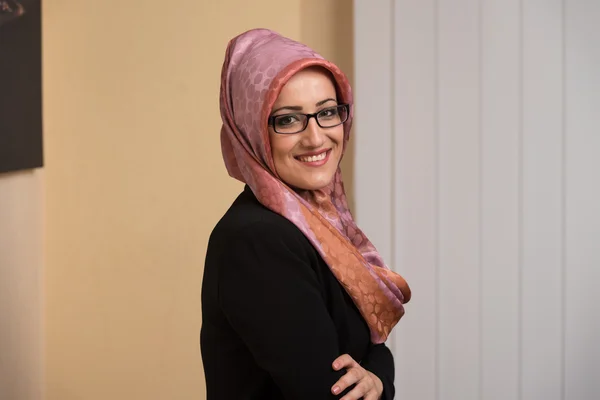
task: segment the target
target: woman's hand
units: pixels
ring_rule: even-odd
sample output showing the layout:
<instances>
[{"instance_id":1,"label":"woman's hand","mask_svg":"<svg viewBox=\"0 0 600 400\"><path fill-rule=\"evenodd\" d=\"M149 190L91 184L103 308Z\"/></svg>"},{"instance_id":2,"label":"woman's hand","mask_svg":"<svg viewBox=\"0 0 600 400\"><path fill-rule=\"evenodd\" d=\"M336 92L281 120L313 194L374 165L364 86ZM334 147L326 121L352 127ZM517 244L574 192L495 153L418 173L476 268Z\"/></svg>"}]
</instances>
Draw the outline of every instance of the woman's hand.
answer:
<instances>
[{"instance_id":1,"label":"woman's hand","mask_svg":"<svg viewBox=\"0 0 600 400\"><path fill-rule=\"evenodd\" d=\"M360 365L348 354L344 354L333 361L333 367L337 372L343 368L347 369L346 373L336 382L332 388L332 393L337 394L341 393L347 388L356 383L356 386L340 400L356 400L360 399L369 400L379 400L383 392L383 384L377 376L366 370Z\"/></svg>"}]
</instances>

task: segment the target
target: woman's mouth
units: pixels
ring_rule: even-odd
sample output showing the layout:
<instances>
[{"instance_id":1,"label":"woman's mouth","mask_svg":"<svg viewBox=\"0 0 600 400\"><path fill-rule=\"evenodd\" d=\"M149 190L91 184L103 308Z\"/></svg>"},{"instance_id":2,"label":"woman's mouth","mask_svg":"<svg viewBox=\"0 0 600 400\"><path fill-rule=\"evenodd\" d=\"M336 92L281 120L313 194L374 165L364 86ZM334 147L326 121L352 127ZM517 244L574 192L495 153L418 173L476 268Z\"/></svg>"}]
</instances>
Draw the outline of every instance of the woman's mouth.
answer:
<instances>
[{"instance_id":1,"label":"woman's mouth","mask_svg":"<svg viewBox=\"0 0 600 400\"><path fill-rule=\"evenodd\" d=\"M315 167L323 165L328 161L331 151L331 149L329 149L317 154L297 156L294 158L296 159L305 165L309 166L313 166Z\"/></svg>"}]
</instances>

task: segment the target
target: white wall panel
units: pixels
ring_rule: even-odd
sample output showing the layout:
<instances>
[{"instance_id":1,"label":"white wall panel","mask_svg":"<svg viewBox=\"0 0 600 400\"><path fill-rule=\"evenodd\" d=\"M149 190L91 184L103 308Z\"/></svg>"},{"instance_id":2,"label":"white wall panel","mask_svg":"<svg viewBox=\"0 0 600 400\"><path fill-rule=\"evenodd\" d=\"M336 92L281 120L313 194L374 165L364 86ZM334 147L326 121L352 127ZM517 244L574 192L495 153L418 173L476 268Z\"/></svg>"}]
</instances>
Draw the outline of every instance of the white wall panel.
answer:
<instances>
[{"instance_id":1,"label":"white wall panel","mask_svg":"<svg viewBox=\"0 0 600 400\"><path fill-rule=\"evenodd\" d=\"M519 0L488 0L482 2L482 43L481 152L481 213L481 306L482 310L481 333L481 399L494 400L519 399L519 304L520 300L519 279L519 208L520 202L519 179L520 109L521 25Z\"/></svg>"},{"instance_id":2,"label":"white wall panel","mask_svg":"<svg viewBox=\"0 0 600 400\"><path fill-rule=\"evenodd\" d=\"M597 286L600 281L600 44L600 1L568 1L565 13L566 31L566 71L565 75L566 125L565 161L566 165L566 221L566 255L565 276L566 282L562 282L566 301L566 337L565 344L566 400L590 400L600 398L600 291Z\"/></svg>"},{"instance_id":3,"label":"white wall panel","mask_svg":"<svg viewBox=\"0 0 600 400\"><path fill-rule=\"evenodd\" d=\"M439 202L438 206L439 218L438 244L439 248L439 341L439 398L443 400L450 399L479 400L480 358L480 322L479 297L480 271L479 267L480 249L479 237L480 211L479 161L480 157L480 64L479 5L477 0L440 0L437 12L438 34L438 60L437 71L438 93L437 126L439 137L438 146Z\"/></svg>"},{"instance_id":4,"label":"white wall panel","mask_svg":"<svg viewBox=\"0 0 600 400\"><path fill-rule=\"evenodd\" d=\"M562 5L560 0L528 0L523 3L523 71L522 194L522 286L521 351L522 399L560 400L562 391L563 301L562 271L563 241L562 207L563 181L562 157L563 131L563 95L562 88L563 66L563 44Z\"/></svg>"},{"instance_id":5,"label":"white wall panel","mask_svg":"<svg viewBox=\"0 0 600 400\"><path fill-rule=\"evenodd\" d=\"M436 376L438 312L437 281L437 152L437 123L435 118L437 106L436 68L437 50L435 0L406 0L395 3L394 68L397 72L394 77L394 182L395 204L403 204L395 212L395 256L394 265L399 272L410 277L411 288L417 296L407 307L411 310L402 322L403 327L394 331L397 346L396 381L397 398L428 400L436 400ZM426 346L413 346L412 343L426 343ZM407 364L401 360L411 360Z\"/></svg>"},{"instance_id":6,"label":"white wall panel","mask_svg":"<svg viewBox=\"0 0 600 400\"><path fill-rule=\"evenodd\" d=\"M365 219L365 214L357 217L357 223L375 245L387 263L391 263L392 255L393 186L392 149L392 53L393 49L392 30L392 19L389 12L392 4L390 0L374 0L369 2L357 1L354 8L355 22L355 74L368 77L368 79L356 80L354 87L356 110L360 109L363 117L356 115L354 122L354 133L355 148L361 150L355 152L355 165L369 165L355 170L355 184L362 188L354 193L355 202L371 205L372 209Z\"/></svg>"},{"instance_id":7,"label":"white wall panel","mask_svg":"<svg viewBox=\"0 0 600 400\"><path fill-rule=\"evenodd\" d=\"M600 2L593 0L418 0L355 1L356 43L356 212L358 221L394 269L404 274L414 291L405 317L394 331L390 345L395 353L397 398L415 400L559 400L600 400L600 314L597 310L600 297L600 128Z\"/></svg>"}]
</instances>

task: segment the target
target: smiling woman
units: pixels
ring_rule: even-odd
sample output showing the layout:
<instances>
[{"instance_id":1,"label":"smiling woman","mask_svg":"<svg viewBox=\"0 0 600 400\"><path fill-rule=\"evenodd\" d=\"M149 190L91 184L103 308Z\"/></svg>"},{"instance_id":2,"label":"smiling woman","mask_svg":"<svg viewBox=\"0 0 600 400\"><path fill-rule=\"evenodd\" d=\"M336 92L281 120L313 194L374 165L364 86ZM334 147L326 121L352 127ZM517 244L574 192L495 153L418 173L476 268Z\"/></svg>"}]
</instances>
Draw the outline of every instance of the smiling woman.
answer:
<instances>
[{"instance_id":1,"label":"smiling woman","mask_svg":"<svg viewBox=\"0 0 600 400\"><path fill-rule=\"evenodd\" d=\"M320 190L332 181L342 157L344 133L343 124L347 119L347 105L337 105L335 87L331 75L322 67L312 67L301 71L291 77L282 89L273 107L275 110L269 120L269 135L275 170L281 179L296 190ZM313 114L288 113L292 110L303 111Z\"/></svg>"},{"instance_id":2,"label":"smiling woman","mask_svg":"<svg viewBox=\"0 0 600 400\"><path fill-rule=\"evenodd\" d=\"M220 98L222 119L221 140L224 161L230 175L246 184L245 188L213 230L208 244L203 281L201 347L205 371L208 400L253 398L268 399L392 399L394 395L394 362L385 340L404 313L403 304L410 300L410 290L402 277L389 270L373 245L357 226L348 208L339 166L348 142L352 118L352 92L345 74L308 47L265 29L254 29L230 40L223 67Z\"/></svg>"}]
</instances>

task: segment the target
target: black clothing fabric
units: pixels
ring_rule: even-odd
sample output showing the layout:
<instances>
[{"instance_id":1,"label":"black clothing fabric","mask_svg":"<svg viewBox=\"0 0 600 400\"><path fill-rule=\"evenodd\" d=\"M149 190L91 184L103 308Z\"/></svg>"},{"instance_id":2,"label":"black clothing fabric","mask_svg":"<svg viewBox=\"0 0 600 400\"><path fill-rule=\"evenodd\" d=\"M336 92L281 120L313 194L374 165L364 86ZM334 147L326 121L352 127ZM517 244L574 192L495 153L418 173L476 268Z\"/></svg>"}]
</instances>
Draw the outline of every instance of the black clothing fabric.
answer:
<instances>
[{"instance_id":1,"label":"black clothing fabric","mask_svg":"<svg viewBox=\"0 0 600 400\"><path fill-rule=\"evenodd\" d=\"M294 224L260 204L247 186L213 230L209 240L202 286L202 311L201 350L205 373L208 400L240 400L261 399L310 400L340 399L347 391L336 396L331 393L331 387L346 371L333 371L332 362L345 352L350 355L366 369L378 376L384 384L383 400L391 400L394 396L394 363L391 351L383 344L371 345L368 326L350 298L311 243Z\"/></svg>"}]
</instances>

